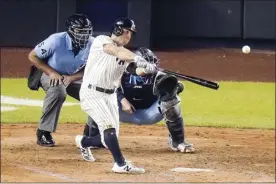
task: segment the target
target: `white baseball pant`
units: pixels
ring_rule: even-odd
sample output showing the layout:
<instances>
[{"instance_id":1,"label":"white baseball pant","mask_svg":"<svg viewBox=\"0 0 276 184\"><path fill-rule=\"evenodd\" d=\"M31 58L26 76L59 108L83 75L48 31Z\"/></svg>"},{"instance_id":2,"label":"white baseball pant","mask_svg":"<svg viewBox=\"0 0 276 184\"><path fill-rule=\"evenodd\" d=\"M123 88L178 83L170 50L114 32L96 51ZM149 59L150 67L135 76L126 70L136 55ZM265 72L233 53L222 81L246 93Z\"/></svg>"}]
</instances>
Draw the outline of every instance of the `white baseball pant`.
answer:
<instances>
[{"instance_id":1,"label":"white baseball pant","mask_svg":"<svg viewBox=\"0 0 276 184\"><path fill-rule=\"evenodd\" d=\"M80 102L82 110L88 114L96 123L98 125L99 131L101 135L101 141L104 146L107 147L104 140L104 130L111 128L115 128L117 137L119 137L119 113L118 108L117 97L116 93L111 94L107 94L102 92L99 92L94 89L90 89L86 88L88 89L81 89L80 92Z\"/></svg>"}]
</instances>

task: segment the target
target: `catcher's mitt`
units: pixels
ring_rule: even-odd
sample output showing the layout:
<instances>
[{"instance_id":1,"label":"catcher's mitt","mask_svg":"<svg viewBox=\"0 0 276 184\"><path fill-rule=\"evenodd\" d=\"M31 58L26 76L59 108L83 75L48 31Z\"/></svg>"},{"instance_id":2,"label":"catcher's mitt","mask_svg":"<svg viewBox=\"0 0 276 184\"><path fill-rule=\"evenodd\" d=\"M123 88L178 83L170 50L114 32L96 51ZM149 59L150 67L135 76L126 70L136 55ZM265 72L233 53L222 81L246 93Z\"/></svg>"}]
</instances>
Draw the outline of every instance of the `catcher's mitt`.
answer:
<instances>
[{"instance_id":1,"label":"catcher's mitt","mask_svg":"<svg viewBox=\"0 0 276 184\"><path fill-rule=\"evenodd\" d=\"M155 84L155 90L154 90L156 94L162 102L163 101L167 101L171 100L175 98L178 92L178 80L175 76L167 74L165 75L163 75L157 76Z\"/></svg>"}]
</instances>

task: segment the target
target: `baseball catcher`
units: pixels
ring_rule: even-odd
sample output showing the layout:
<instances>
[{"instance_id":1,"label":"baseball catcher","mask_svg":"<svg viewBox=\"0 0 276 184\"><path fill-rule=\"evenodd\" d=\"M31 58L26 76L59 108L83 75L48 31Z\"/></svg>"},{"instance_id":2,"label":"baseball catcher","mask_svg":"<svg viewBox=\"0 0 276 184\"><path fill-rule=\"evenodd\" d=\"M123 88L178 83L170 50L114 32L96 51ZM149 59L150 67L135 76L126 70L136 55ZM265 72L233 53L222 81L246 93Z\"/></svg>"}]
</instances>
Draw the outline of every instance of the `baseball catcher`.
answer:
<instances>
[{"instance_id":1,"label":"baseball catcher","mask_svg":"<svg viewBox=\"0 0 276 184\"><path fill-rule=\"evenodd\" d=\"M185 140L184 131L184 121L181 113L179 93L181 93L184 89L183 83L182 85L175 76L166 74L159 71L157 73L140 76L127 72L124 73L121 81L121 88L118 89L117 96L119 107L119 114L120 122L125 123L130 123L140 125L148 125L155 124L164 119L165 119L169 134L168 142L169 146L172 150L187 153L195 152L192 144L188 144ZM143 57L147 62L157 65L159 65L159 61L157 57L150 49L144 48L139 48L136 52L136 54ZM89 121L84 130L84 135L89 136L94 136L99 133L98 128L95 122Z\"/></svg>"}]
</instances>

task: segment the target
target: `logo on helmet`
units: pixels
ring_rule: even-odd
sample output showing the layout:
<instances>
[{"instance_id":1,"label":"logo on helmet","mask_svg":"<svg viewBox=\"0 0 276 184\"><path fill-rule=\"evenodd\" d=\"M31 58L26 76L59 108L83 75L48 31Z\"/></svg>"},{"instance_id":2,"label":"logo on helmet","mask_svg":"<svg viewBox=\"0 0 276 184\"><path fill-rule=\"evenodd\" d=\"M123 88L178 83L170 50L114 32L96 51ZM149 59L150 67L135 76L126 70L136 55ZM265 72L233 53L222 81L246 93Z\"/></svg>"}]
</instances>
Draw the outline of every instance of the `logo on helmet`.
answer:
<instances>
[{"instance_id":1,"label":"logo on helmet","mask_svg":"<svg viewBox=\"0 0 276 184\"><path fill-rule=\"evenodd\" d=\"M135 24L133 20L130 21L132 22L131 29L132 31L136 32L136 28Z\"/></svg>"}]
</instances>

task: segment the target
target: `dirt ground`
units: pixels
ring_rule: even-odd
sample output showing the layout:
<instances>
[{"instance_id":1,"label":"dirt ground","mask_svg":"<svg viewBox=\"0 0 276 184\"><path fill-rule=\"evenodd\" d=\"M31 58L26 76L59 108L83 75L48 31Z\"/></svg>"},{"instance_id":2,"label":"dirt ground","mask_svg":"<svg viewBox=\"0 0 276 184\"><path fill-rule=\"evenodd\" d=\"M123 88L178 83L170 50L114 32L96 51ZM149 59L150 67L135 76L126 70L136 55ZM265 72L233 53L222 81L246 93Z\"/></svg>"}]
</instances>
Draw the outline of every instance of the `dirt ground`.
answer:
<instances>
[{"instance_id":1,"label":"dirt ground","mask_svg":"<svg viewBox=\"0 0 276 184\"><path fill-rule=\"evenodd\" d=\"M275 134L274 130L221 129L215 128L189 127L185 129L187 141L193 143L197 151L193 154L185 154L173 152L167 146L167 129L162 126L148 126L122 125L120 131L120 142L124 155L136 164L144 167L148 171L142 175L123 175L111 173L112 161L110 153L105 149L92 150L97 161L93 163L86 162L82 159L79 151L75 146L74 137L82 132L84 125L74 124L59 125L57 131L54 135L57 145L53 148L44 148L36 145L36 125L25 125L14 124L12 125L1 125L1 182L8 182L127 182L275 182ZM217 81L225 80L275 82L275 52L254 51L249 55L241 54L239 50L229 49L190 49L181 51L163 52L156 52L161 60L161 67L186 74ZM31 49L17 49L1 48L1 77L27 77L30 65L26 57ZM204 172L186 172L178 173L170 170L178 167L208 169Z\"/></svg>"},{"instance_id":2,"label":"dirt ground","mask_svg":"<svg viewBox=\"0 0 276 184\"><path fill-rule=\"evenodd\" d=\"M35 135L36 129L36 125L6 125L2 126L1 146L1 177L4 182L94 182L109 182L113 181L120 182L230 182L273 182L275 177L275 154L274 131L250 130L242 130L207 128L187 127L186 132L187 140L195 145L197 152L193 154L184 154L171 151L167 145L167 132L164 126L143 126L123 125L120 134L120 142L124 155L139 166L143 166L148 172L142 175L128 175L114 174L111 172L112 162L111 154L105 149L91 150L98 161L91 163L83 160L79 150L75 147L74 136L82 132L83 125L75 124L63 125L58 127L58 133L54 134L57 146L53 148L46 148L36 145L36 140ZM210 169L212 171L206 172L177 173L169 170L177 167Z\"/></svg>"}]
</instances>

